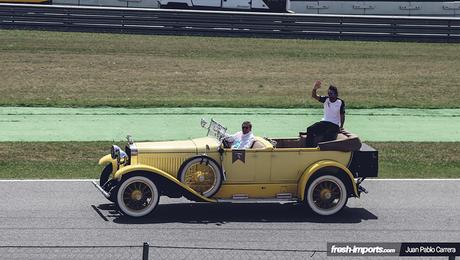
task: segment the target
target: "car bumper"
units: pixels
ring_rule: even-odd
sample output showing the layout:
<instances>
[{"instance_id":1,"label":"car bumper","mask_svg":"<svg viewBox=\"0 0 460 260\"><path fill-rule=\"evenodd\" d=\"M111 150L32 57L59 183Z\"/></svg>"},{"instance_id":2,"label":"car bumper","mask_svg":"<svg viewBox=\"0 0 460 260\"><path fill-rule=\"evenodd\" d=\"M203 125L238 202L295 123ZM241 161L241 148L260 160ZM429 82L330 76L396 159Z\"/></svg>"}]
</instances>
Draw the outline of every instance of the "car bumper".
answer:
<instances>
[{"instance_id":1,"label":"car bumper","mask_svg":"<svg viewBox=\"0 0 460 260\"><path fill-rule=\"evenodd\" d=\"M93 184L107 199L110 198L110 194L103 189L96 181L92 181Z\"/></svg>"}]
</instances>

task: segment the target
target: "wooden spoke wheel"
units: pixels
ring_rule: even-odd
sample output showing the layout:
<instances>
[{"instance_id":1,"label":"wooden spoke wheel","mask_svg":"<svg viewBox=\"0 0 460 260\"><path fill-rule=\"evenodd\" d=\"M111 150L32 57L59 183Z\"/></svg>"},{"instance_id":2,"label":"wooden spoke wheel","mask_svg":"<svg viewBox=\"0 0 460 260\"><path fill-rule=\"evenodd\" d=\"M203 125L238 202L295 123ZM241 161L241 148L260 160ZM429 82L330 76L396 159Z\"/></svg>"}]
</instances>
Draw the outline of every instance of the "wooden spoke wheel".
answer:
<instances>
[{"instance_id":1,"label":"wooden spoke wheel","mask_svg":"<svg viewBox=\"0 0 460 260\"><path fill-rule=\"evenodd\" d=\"M133 217L141 217L146 215L152 212L156 207L159 201L160 195L156 186L151 180L146 177L142 176L132 176L122 182L118 190L117 195L117 204L120 210L126 215Z\"/></svg>"},{"instance_id":2,"label":"wooden spoke wheel","mask_svg":"<svg viewBox=\"0 0 460 260\"><path fill-rule=\"evenodd\" d=\"M342 209L346 204L348 199L347 192L345 185L342 180L334 176L330 175L322 175L313 180L311 184L307 188L306 201L311 210L320 215L332 215L336 213Z\"/></svg>"}]
</instances>

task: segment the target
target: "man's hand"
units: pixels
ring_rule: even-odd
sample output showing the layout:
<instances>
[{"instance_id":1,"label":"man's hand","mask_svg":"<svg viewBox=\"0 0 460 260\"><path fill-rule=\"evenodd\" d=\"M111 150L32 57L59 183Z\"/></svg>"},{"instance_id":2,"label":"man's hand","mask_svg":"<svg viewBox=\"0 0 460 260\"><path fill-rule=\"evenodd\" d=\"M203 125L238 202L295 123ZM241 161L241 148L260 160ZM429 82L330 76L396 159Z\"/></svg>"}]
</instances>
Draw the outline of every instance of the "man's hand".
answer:
<instances>
[{"instance_id":1,"label":"man's hand","mask_svg":"<svg viewBox=\"0 0 460 260\"><path fill-rule=\"evenodd\" d=\"M313 98L319 101L320 99L321 98L317 95L316 91L317 93L317 88L318 90L321 86L321 82L320 80L316 80L313 88L312 91L311 95L312 97Z\"/></svg>"},{"instance_id":2,"label":"man's hand","mask_svg":"<svg viewBox=\"0 0 460 260\"><path fill-rule=\"evenodd\" d=\"M321 86L321 81L320 80L316 80L313 88L315 90L319 89Z\"/></svg>"}]
</instances>

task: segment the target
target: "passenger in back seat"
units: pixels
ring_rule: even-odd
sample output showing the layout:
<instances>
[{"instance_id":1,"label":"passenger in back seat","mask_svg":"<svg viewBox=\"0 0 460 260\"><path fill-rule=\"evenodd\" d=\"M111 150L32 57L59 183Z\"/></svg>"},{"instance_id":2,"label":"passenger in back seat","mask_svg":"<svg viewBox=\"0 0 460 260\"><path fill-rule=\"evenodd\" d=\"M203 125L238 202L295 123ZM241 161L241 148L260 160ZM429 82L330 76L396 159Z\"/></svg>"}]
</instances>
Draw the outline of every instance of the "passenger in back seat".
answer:
<instances>
[{"instance_id":1,"label":"passenger in back seat","mask_svg":"<svg viewBox=\"0 0 460 260\"><path fill-rule=\"evenodd\" d=\"M312 97L322 103L324 108L324 115L321 121L314 124L307 128L306 147L317 147L318 142L331 141L336 139L338 134L343 127L345 120L345 103L342 99L338 98L338 91L336 87L332 85L329 86L328 92L328 96L321 96L317 95L317 91L321 86L321 81L317 80L314 85L311 95Z\"/></svg>"}]
</instances>

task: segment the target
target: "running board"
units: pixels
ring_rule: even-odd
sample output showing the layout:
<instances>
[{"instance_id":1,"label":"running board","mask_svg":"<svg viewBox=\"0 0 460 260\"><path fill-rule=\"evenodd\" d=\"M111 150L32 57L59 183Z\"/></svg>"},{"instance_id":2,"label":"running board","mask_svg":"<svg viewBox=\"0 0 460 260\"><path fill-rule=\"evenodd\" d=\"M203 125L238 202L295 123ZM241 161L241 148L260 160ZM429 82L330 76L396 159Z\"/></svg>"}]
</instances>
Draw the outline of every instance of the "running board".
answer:
<instances>
[{"instance_id":1,"label":"running board","mask_svg":"<svg viewBox=\"0 0 460 260\"><path fill-rule=\"evenodd\" d=\"M277 203L282 204L291 203L295 203L299 201L297 198L285 199L278 199L274 198L268 199L259 199L251 198L253 199L247 198L249 199L217 199L217 202L220 203L268 203Z\"/></svg>"}]
</instances>

